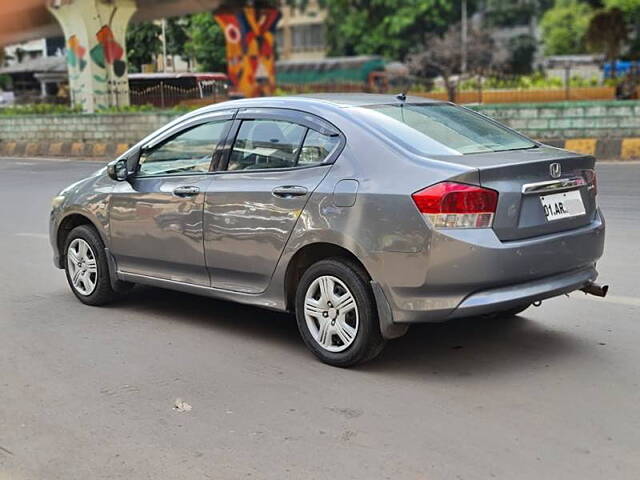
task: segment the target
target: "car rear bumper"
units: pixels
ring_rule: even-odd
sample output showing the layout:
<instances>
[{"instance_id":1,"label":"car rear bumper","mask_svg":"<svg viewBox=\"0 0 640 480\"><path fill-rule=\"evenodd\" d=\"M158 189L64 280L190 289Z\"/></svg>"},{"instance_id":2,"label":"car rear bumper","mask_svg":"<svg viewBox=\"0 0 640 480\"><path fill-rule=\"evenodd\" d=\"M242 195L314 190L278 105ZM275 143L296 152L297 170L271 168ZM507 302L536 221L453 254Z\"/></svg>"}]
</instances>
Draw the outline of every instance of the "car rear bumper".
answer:
<instances>
[{"instance_id":1,"label":"car rear bumper","mask_svg":"<svg viewBox=\"0 0 640 480\"><path fill-rule=\"evenodd\" d=\"M594 266L576 271L569 272L521 284L486 290L480 291L470 295L461 302L458 306L446 319L473 316L500 311L542 300L574 291L595 280L598 274Z\"/></svg>"},{"instance_id":2,"label":"car rear bumper","mask_svg":"<svg viewBox=\"0 0 640 480\"><path fill-rule=\"evenodd\" d=\"M599 213L591 224L576 229L524 240L501 242L491 229L435 232L423 253L390 253L385 255L379 272L383 278L376 278L383 288L393 314L393 323L438 322L455 318L499 311L570 292L580 288L598 276L594 266L603 253L605 225Z\"/></svg>"}]
</instances>

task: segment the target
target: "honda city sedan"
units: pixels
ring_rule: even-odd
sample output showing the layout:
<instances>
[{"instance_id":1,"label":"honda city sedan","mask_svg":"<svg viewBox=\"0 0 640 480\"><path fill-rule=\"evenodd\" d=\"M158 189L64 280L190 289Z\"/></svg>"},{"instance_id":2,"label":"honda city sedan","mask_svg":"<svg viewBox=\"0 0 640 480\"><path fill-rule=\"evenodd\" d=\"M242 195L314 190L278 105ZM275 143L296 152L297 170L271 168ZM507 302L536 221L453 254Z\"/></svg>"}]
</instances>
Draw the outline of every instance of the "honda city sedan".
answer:
<instances>
[{"instance_id":1,"label":"honda city sedan","mask_svg":"<svg viewBox=\"0 0 640 480\"><path fill-rule=\"evenodd\" d=\"M102 305L112 301L135 284L144 284L294 313L302 340L319 359L334 366L349 366L375 358L387 340L404 335L411 324L474 316L515 315L541 300L579 290L604 296L607 289L596 284L596 263L603 253L605 224L597 205L595 158L543 145L468 109L449 103L398 95L334 94L237 100L209 106L190 113L157 130L97 173L64 189L54 199L49 225L55 265L64 270L73 294L86 305Z\"/></svg>"}]
</instances>

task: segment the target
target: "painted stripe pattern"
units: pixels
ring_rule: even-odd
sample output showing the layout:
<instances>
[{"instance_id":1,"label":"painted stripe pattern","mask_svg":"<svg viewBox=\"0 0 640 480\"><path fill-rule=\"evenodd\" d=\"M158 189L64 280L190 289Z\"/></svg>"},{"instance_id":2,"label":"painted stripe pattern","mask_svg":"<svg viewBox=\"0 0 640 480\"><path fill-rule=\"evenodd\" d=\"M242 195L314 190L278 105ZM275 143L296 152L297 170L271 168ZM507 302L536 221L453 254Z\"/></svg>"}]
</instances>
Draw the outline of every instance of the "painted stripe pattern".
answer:
<instances>
[{"instance_id":1,"label":"painted stripe pattern","mask_svg":"<svg viewBox=\"0 0 640 480\"><path fill-rule=\"evenodd\" d=\"M0 157L70 157L93 158L116 158L128 150L131 145L126 143L110 143L98 142L94 143L72 142L30 142L24 143L9 141L0 141ZM550 139L540 140L545 144L588 155L592 155L601 160L640 160L640 138L574 138L572 139Z\"/></svg>"}]
</instances>

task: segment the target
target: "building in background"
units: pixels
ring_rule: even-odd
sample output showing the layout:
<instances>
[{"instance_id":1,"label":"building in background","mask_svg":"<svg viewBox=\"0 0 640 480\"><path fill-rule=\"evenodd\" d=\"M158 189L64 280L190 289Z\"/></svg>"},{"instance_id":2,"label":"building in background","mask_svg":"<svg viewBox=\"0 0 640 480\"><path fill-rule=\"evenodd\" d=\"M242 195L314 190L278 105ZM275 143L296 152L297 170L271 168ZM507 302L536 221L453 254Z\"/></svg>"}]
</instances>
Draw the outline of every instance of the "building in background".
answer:
<instances>
[{"instance_id":1,"label":"building in background","mask_svg":"<svg viewBox=\"0 0 640 480\"><path fill-rule=\"evenodd\" d=\"M69 81L65 57L43 57L31 58L7 67L0 68L0 74L11 78L11 90L18 101L25 102L47 101L53 102L60 96L65 96L64 90ZM66 102L67 98L61 98L59 102Z\"/></svg>"},{"instance_id":2,"label":"building in background","mask_svg":"<svg viewBox=\"0 0 640 480\"><path fill-rule=\"evenodd\" d=\"M46 57L63 56L65 47L64 43L64 39L61 35L60 37L44 38L16 44L5 47L6 58L7 67L30 60L34 60L39 58Z\"/></svg>"},{"instance_id":3,"label":"building in background","mask_svg":"<svg viewBox=\"0 0 640 480\"><path fill-rule=\"evenodd\" d=\"M279 60L298 60L302 61L322 59L326 57L327 49L325 20L328 12L319 6L317 0L310 0L304 11L283 4L281 8L282 16L277 26L276 35L276 47Z\"/></svg>"},{"instance_id":4,"label":"building in background","mask_svg":"<svg viewBox=\"0 0 640 480\"><path fill-rule=\"evenodd\" d=\"M0 67L0 74L10 77L11 102L6 101L2 103L47 101L64 103L68 101L68 76L63 37L54 37L34 40L5 47L6 58L5 65Z\"/></svg>"}]
</instances>

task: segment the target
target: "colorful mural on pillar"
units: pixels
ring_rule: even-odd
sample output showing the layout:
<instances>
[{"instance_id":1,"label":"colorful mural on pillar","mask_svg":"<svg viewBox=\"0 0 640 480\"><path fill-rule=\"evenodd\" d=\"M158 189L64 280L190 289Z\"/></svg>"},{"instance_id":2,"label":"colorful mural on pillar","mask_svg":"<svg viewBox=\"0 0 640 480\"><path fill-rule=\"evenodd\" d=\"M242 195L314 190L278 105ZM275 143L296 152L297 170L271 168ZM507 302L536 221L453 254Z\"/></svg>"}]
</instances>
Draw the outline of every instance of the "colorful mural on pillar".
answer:
<instances>
[{"instance_id":1,"label":"colorful mural on pillar","mask_svg":"<svg viewBox=\"0 0 640 480\"><path fill-rule=\"evenodd\" d=\"M126 64L122 59L124 55L124 50L120 44L115 40L115 36L108 25L104 25L96 34L98 44L91 49L90 56L95 63L102 68L105 68L109 65L113 67L114 74L118 77L122 77L126 71Z\"/></svg>"},{"instance_id":2,"label":"colorful mural on pillar","mask_svg":"<svg viewBox=\"0 0 640 480\"><path fill-rule=\"evenodd\" d=\"M274 8L257 9L253 7L249 7L239 10L224 10L214 15L215 19L225 33L226 43L226 53L228 65L228 74L232 83L237 90L248 97L271 95L275 89L275 28L280 17L280 12Z\"/></svg>"},{"instance_id":3,"label":"colorful mural on pillar","mask_svg":"<svg viewBox=\"0 0 640 480\"><path fill-rule=\"evenodd\" d=\"M126 63L123 59L125 54L124 48L116 41L114 33L109 25L103 25L96 33L97 44L90 50L90 56L94 64L105 71L105 75L94 74L92 79L96 82L93 93L97 96L107 96L104 104L98 104L98 108L105 108L107 104L119 104L117 96L128 95L128 82L124 76L127 71L127 67ZM102 86L97 88L98 84ZM115 12L115 8L112 16Z\"/></svg>"},{"instance_id":4,"label":"colorful mural on pillar","mask_svg":"<svg viewBox=\"0 0 640 480\"><path fill-rule=\"evenodd\" d=\"M125 43L125 37L127 25L137 8L136 0L38 0L48 5L49 11L59 22L67 39L67 58L69 69L69 92L73 105L82 105L83 111L92 112L114 106L125 106L129 104L129 88L127 76L127 63Z\"/></svg>"},{"instance_id":5,"label":"colorful mural on pillar","mask_svg":"<svg viewBox=\"0 0 640 480\"><path fill-rule=\"evenodd\" d=\"M81 45L79 40L76 35L72 35L68 40L67 45L67 59L69 66L73 68L78 68L81 72L86 68L87 63L84 57L86 53L86 49Z\"/></svg>"},{"instance_id":6,"label":"colorful mural on pillar","mask_svg":"<svg viewBox=\"0 0 640 480\"><path fill-rule=\"evenodd\" d=\"M82 104L86 101L82 96L82 91L84 88L84 83L81 83L81 75L87 66L88 63L85 57L87 50L81 43L79 39L75 34L69 37L67 44L67 63L69 67L69 76L71 81L70 83L76 88L70 88L69 92L71 96L72 103L77 104Z\"/></svg>"}]
</instances>

